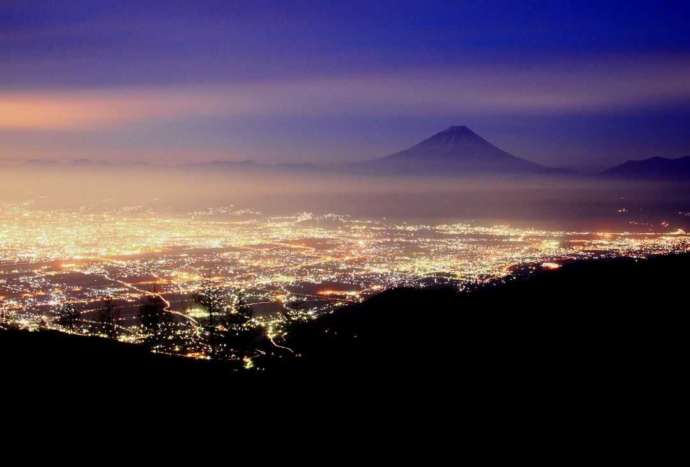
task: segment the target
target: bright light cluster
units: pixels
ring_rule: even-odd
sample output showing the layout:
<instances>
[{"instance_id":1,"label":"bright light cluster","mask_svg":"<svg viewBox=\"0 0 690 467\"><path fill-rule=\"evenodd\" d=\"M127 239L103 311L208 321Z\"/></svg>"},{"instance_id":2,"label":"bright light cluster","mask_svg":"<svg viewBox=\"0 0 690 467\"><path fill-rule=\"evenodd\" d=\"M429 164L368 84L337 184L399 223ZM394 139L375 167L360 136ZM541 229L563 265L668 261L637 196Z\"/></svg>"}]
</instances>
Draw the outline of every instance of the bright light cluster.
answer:
<instances>
[{"instance_id":1,"label":"bright light cluster","mask_svg":"<svg viewBox=\"0 0 690 467\"><path fill-rule=\"evenodd\" d=\"M563 260L620 256L643 256L690 250L690 239L685 232L662 233L568 232L458 223L429 225L367 220L332 214L321 216L303 213L292 216L264 216L255 211L225 207L182 214L164 213L137 207L101 212L90 210L38 210L29 205L0 205L0 325L35 329L48 328L81 334L98 335L133 342L149 342L155 351L198 357L236 360L241 367L254 368L257 355L291 352L281 344L287 323L294 320L306 320L387 289L402 286L454 285L458 287L506 278L517 265L532 263L555 270ZM260 333L268 340L268 347L237 350L228 335L240 342L247 333Z\"/></svg>"}]
</instances>

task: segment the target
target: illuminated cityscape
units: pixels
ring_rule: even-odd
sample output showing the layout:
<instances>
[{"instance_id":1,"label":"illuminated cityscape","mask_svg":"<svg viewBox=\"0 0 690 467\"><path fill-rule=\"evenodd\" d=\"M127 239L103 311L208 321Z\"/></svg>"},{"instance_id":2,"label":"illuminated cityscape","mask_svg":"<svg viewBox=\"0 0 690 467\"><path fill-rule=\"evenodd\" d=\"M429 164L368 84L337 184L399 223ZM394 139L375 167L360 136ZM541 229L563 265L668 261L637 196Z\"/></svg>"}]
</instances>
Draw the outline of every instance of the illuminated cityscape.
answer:
<instances>
[{"instance_id":1,"label":"illuminated cityscape","mask_svg":"<svg viewBox=\"0 0 690 467\"><path fill-rule=\"evenodd\" d=\"M286 356L293 351L283 345L289 322L309 320L382 291L403 286L418 287L449 285L459 289L504 280L518 271L559 268L564 261L625 256L636 257L690 251L690 236L670 225L659 226L659 232L578 232L512 228L507 225L482 226L465 223L420 224L355 218L338 214L318 215L303 213L287 216L267 216L252 210L229 207L200 210L183 214L167 214L136 206L101 213L87 208L72 210L44 210L27 203L0 205L0 326L32 330L49 329L84 335L95 335L124 341L149 344L152 351L198 358L216 358L235 361L240 368L254 368L256 357Z\"/></svg>"},{"instance_id":2,"label":"illuminated cityscape","mask_svg":"<svg viewBox=\"0 0 690 467\"><path fill-rule=\"evenodd\" d=\"M330 1L126 0L0 0L0 356L6 430L41 447L44 439L85 429L101 435L99 455L146 438L139 434L105 440L112 428L134 424L151 437L160 419L187 437L212 423L230 427L230 447L254 437L265 446L293 431L308 443L311 426L352 450L370 448L369 426L397 441L402 433L428 454L468 444L484 456L537 459L649 457L653 466L683 447L682 432L667 421L686 405L687 301L690 235L690 0L651 1L367 0Z\"/></svg>"}]
</instances>

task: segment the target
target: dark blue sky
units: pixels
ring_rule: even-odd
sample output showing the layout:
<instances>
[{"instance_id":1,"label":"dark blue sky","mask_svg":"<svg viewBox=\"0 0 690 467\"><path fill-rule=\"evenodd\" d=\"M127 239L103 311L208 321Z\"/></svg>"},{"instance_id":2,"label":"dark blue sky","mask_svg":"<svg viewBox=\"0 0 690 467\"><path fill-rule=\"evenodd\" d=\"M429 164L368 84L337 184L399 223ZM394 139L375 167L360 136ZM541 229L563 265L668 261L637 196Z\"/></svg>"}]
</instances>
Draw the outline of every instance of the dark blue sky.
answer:
<instances>
[{"instance_id":1,"label":"dark blue sky","mask_svg":"<svg viewBox=\"0 0 690 467\"><path fill-rule=\"evenodd\" d=\"M452 124L465 124L510 152L550 165L605 166L629 158L690 153L690 2L666 1L589 2L585 1L396 1L358 2L196 0L190 1L11 0L0 2L0 159L56 158L147 159L169 161L221 159L288 160L330 162L379 156L400 149Z\"/></svg>"}]
</instances>

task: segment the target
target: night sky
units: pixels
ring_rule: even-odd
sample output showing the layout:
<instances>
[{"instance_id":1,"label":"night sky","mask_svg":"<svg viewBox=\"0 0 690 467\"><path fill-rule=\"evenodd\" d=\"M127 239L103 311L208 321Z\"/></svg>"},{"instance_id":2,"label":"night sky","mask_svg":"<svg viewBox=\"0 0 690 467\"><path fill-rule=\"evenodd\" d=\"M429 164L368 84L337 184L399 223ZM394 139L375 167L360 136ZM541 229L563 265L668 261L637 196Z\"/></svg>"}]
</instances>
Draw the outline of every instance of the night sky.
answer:
<instances>
[{"instance_id":1,"label":"night sky","mask_svg":"<svg viewBox=\"0 0 690 467\"><path fill-rule=\"evenodd\" d=\"M598 168L638 157L690 155L690 1L342 1L227 1L3 0L0 4L0 160L59 159L147 160L171 163L220 159L330 163L381 156L401 149L451 125L463 124L512 153L547 165Z\"/></svg>"}]
</instances>

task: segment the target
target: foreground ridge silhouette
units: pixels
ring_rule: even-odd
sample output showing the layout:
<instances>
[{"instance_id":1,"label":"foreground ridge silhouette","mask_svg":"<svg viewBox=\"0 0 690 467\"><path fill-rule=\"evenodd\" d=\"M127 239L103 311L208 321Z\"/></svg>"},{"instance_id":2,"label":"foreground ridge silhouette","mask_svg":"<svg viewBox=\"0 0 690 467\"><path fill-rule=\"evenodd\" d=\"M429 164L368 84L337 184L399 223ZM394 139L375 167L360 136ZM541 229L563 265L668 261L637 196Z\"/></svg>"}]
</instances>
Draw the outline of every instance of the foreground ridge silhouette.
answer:
<instances>
[{"instance_id":1,"label":"foreground ridge silhouette","mask_svg":"<svg viewBox=\"0 0 690 467\"><path fill-rule=\"evenodd\" d=\"M3 374L14 381L37 380L39 385L58 379L64 384L82 386L98 382L110 384L160 384L204 381L249 388L263 385L268 381L304 382L328 379L370 384L374 381L394 387L402 382L432 392L451 383L487 396L509 391L512 396L546 387L562 395L584 391L593 384L603 390L619 390L626 385L644 385L651 381L673 388L684 345L683 273L690 265L690 256L680 255L641 260L621 259L570 263L556 271L544 271L463 294L449 288L429 289L404 289L388 291L361 303L308 323L293 324L286 344L302 356L256 363L263 371L235 371L222 362L197 361L151 354L142 347L105 340L49 333L0 332L0 352L13 357L3 362Z\"/></svg>"}]
</instances>

